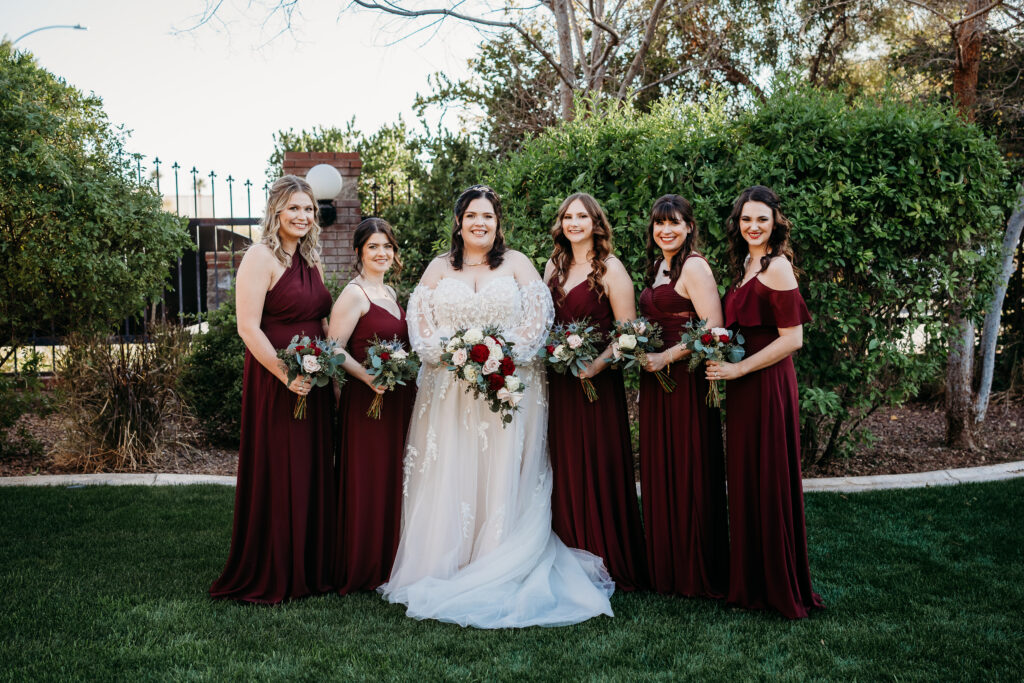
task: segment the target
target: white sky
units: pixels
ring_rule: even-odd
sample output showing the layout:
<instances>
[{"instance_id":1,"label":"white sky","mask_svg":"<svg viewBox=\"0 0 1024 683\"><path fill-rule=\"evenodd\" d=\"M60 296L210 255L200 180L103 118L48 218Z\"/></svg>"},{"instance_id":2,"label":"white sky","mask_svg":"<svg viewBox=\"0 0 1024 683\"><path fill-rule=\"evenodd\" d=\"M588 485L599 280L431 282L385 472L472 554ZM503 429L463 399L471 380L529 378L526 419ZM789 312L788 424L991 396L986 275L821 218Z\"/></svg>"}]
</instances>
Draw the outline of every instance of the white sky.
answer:
<instances>
[{"instance_id":1,"label":"white sky","mask_svg":"<svg viewBox=\"0 0 1024 683\"><path fill-rule=\"evenodd\" d=\"M482 36L470 27L449 21L436 33L425 31L394 43L409 32L410 25L369 13L342 12L348 0L302 0L293 32L275 36L281 22L264 25L265 7L247 0L225 0L220 21L183 34L174 31L190 27L205 0L0 0L0 34L12 40L38 27L54 24L83 24L88 31L55 29L38 32L20 41L15 47L32 51L40 65L82 90L102 96L110 121L132 130L130 150L163 161L162 191L174 193L170 164L176 160L185 170L195 166L203 176L216 171L217 215L227 215L227 176L254 182L254 212L261 211L264 170L273 146L272 134L280 129L343 125L354 115L358 128L369 133L403 115L408 123L416 123L411 107L416 92L429 93L427 75L440 70L456 78L467 74L466 60L474 54ZM235 207L244 201L244 188L236 185ZM191 176L181 174L183 192ZM458 126L457 120L445 118L446 125Z\"/></svg>"}]
</instances>

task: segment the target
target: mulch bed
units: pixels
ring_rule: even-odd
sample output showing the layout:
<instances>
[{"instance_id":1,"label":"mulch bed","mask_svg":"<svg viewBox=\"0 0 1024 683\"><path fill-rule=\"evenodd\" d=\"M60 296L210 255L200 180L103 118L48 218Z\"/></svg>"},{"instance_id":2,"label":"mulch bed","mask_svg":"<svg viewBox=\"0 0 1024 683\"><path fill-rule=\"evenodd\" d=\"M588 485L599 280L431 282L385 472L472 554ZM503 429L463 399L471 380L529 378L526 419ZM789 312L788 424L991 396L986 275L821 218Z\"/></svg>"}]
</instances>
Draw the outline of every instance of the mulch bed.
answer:
<instances>
[{"instance_id":1,"label":"mulch bed","mask_svg":"<svg viewBox=\"0 0 1024 683\"><path fill-rule=\"evenodd\" d=\"M837 477L918 472L996 464L1024 459L1024 404L1001 404L991 406L985 423L980 426L976 434L977 451L970 452L953 450L943 447L945 416L941 407L913 405L895 409L880 409L865 423L877 439L848 459L836 460L804 471L804 477ZM43 455L0 458L0 476L22 476L36 474L62 474L75 472L57 467L47 454L62 434L61 416L53 415L42 418L26 414L19 424L43 443ZM237 451L217 448L168 452L156 466L142 471L180 473L232 475L236 473Z\"/></svg>"}]
</instances>

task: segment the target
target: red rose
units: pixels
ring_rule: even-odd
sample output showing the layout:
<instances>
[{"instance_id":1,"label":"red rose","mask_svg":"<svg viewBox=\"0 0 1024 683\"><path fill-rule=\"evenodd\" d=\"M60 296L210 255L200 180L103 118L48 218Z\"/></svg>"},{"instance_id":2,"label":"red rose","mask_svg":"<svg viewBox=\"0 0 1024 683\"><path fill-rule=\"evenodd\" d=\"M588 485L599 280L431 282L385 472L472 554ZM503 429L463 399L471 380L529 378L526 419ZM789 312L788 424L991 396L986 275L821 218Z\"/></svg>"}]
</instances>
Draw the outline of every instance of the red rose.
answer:
<instances>
[{"instance_id":1,"label":"red rose","mask_svg":"<svg viewBox=\"0 0 1024 683\"><path fill-rule=\"evenodd\" d=\"M313 345L312 349L314 356L318 356L321 355L322 351L319 347Z\"/></svg>"},{"instance_id":2,"label":"red rose","mask_svg":"<svg viewBox=\"0 0 1024 683\"><path fill-rule=\"evenodd\" d=\"M505 386L505 381L503 376L497 372L493 374L487 375L488 384L490 389L496 392Z\"/></svg>"},{"instance_id":3,"label":"red rose","mask_svg":"<svg viewBox=\"0 0 1024 683\"><path fill-rule=\"evenodd\" d=\"M390 359L390 355L388 352L384 351L379 354L379 356L380 360L385 361L389 360Z\"/></svg>"},{"instance_id":4,"label":"red rose","mask_svg":"<svg viewBox=\"0 0 1024 683\"><path fill-rule=\"evenodd\" d=\"M552 345L548 345L547 347L546 345L546 350L549 355L553 355L555 348L556 347Z\"/></svg>"},{"instance_id":5,"label":"red rose","mask_svg":"<svg viewBox=\"0 0 1024 683\"><path fill-rule=\"evenodd\" d=\"M706 333L700 337L703 344L708 344L712 342L713 341L713 337L710 333Z\"/></svg>"},{"instance_id":6,"label":"red rose","mask_svg":"<svg viewBox=\"0 0 1024 683\"><path fill-rule=\"evenodd\" d=\"M470 349L470 357L474 362L482 364L488 359L489 351L487 347L483 344L477 344Z\"/></svg>"},{"instance_id":7,"label":"red rose","mask_svg":"<svg viewBox=\"0 0 1024 683\"><path fill-rule=\"evenodd\" d=\"M500 363L500 371L503 376L507 376L512 375L515 371L516 367L514 363L510 357L503 357Z\"/></svg>"},{"instance_id":8,"label":"red rose","mask_svg":"<svg viewBox=\"0 0 1024 683\"><path fill-rule=\"evenodd\" d=\"M728 343L729 341L729 336L724 334L719 336L719 341L723 343Z\"/></svg>"},{"instance_id":9,"label":"red rose","mask_svg":"<svg viewBox=\"0 0 1024 683\"><path fill-rule=\"evenodd\" d=\"M295 352L297 353L301 353L305 348L305 346L301 345L300 345L295 348Z\"/></svg>"}]
</instances>

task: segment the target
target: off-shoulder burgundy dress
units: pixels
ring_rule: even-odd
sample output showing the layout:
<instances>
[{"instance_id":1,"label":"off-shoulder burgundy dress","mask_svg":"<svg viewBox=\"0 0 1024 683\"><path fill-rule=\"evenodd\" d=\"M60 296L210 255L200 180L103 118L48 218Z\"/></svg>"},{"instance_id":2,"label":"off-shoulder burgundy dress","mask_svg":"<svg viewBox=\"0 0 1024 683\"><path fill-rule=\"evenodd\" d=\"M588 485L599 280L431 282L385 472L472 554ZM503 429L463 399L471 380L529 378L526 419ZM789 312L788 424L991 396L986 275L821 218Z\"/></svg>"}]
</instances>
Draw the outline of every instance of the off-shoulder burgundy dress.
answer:
<instances>
[{"instance_id":1,"label":"off-shoulder burgundy dress","mask_svg":"<svg viewBox=\"0 0 1024 683\"><path fill-rule=\"evenodd\" d=\"M549 411L548 436L553 475L552 527L565 544L600 556L619 590L630 591L645 587L647 582L642 526L638 507L624 383L620 371L608 367L591 379L599 397L593 404L587 400L579 379L569 374L561 375L549 370ZM555 322L569 322L587 317L604 336L612 330L614 318L608 296L598 297L585 280L567 292L564 300L555 302Z\"/></svg>"},{"instance_id":2,"label":"off-shoulder burgundy dress","mask_svg":"<svg viewBox=\"0 0 1024 683\"><path fill-rule=\"evenodd\" d=\"M305 420L292 417L297 396L246 350L244 364L241 433L232 543L226 566L209 590L211 597L267 604L331 591L335 535L335 502L331 423L334 397L330 386L315 388L308 394ZM332 299L317 270L298 256L266 295L260 327L275 348L286 348L294 335L323 336L322 319L329 315Z\"/></svg>"},{"instance_id":3,"label":"off-shoulder burgundy dress","mask_svg":"<svg viewBox=\"0 0 1024 683\"><path fill-rule=\"evenodd\" d=\"M641 489L648 559L652 589L662 593L720 598L725 596L728 582L728 537L724 463L719 409L706 405L708 386L702 366L691 373L685 359L670 366L669 375L677 384L671 394L664 391L652 373L641 372L639 418ZM642 291L640 299L640 314L663 327L664 349L677 344L685 323L699 318L691 301L675 292L675 281Z\"/></svg>"},{"instance_id":4,"label":"off-shoulder burgundy dress","mask_svg":"<svg viewBox=\"0 0 1024 683\"><path fill-rule=\"evenodd\" d=\"M825 606L812 589L808 559L800 462L800 434L798 392L792 355L775 364L727 383L726 429L731 547L730 581L727 601L748 608L773 608L789 618L807 617L809 609ZM745 338L746 357L752 356L778 338L778 328L794 327L810 321L811 316L798 290L778 291L765 286L756 276L743 285L728 291L724 300L725 326L740 330Z\"/></svg>"},{"instance_id":5,"label":"off-shoulder burgundy dress","mask_svg":"<svg viewBox=\"0 0 1024 683\"><path fill-rule=\"evenodd\" d=\"M366 415L375 394L364 382L350 378L342 388L339 422L339 485L338 526L339 536L336 559L336 582L340 593L374 589L386 582L390 574L398 545L401 517L403 459L406 437L415 399L416 385L398 386L384 394L379 420ZM370 301L370 308L359 320L351 333L348 348L355 360L362 364L375 336L385 341L396 337L410 350L404 310L396 317L383 307Z\"/></svg>"}]
</instances>

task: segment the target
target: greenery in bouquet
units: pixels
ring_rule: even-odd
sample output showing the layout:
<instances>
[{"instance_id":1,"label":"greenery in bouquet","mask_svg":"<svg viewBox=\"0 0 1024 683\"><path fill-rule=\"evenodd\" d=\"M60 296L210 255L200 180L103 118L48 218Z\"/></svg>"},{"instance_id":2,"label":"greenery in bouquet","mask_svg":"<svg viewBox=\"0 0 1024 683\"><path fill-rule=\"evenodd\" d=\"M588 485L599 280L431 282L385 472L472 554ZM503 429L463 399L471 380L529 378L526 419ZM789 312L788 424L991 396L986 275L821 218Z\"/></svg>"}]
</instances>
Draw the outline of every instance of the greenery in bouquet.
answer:
<instances>
[{"instance_id":1,"label":"greenery in bouquet","mask_svg":"<svg viewBox=\"0 0 1024 683\"><path fill-rule=\"evenodd\" d=\"M706 320L688 321L681 336L680 344L691 351L688 368L692 372L706 361L737 363L745 356L743 345L745 341L741 333L719 327L709 327ZM719 380L711 380L706 400L709 406L720 407L721 393L718 384Z\"/></svg>"},{"instance_id":2,"label":"greenery in bouquet","mask_svg":"<svg viewBox=\"0 0 1024 683\"><path fill-rule=\"evenodd\" d=\"M609 338L612 348L612 357L607 360L617 367L624 369L638 368L643 370L647 364L647 354L655 352L664 346L661 326L641 316L633 320L616 321ZM677 384L662 369L653 373L664 391L672 392Z\"/></svg>"},{"instance_id":3,"label":"greenery in bouquet","mask_svg":"<svg viewBox=\"0 0 1024 683\"><path fill-rule=\"evenodd\" d=\"M600 332L593 326L588 317L554 326L549 333L545 344L538 352L538 356L544 361L545 365L560 374L570 373L581 380L581 384L588 401L593 402L598 398L596 390L590 379L579 375L600 353L599 346L602 341Z\"/></svg>"},{"instance_id":4,"label":"greenery in bouquet","mask_svg":"<svg viewBox=\"0 0 1024 683\"><path fill-rule=\"evenodd\" d=\"M336 341L295 335L286 348L278 351L278 357L284 363L287 373L287 380L289 384L300 375L310 377L312 387L325 387L333 378L340 384L344 382L346 376L342 366L346 358ZM294 419L306 419L306 396L299 396L293 414Z\"/></svg>"},{"instance_id":5,"label":"greenery in bouquet","mask_svg":"<svg viewBox=\"0 0 1024 683\"><path fill-rule=\"evenodd\" d=\"M393 390L395 386L406 386L407 382L414 380L420 368L420 360L416 352L406 350L403 343L396 337L390 340L384 340L374 337L367 351L367 355L363 364L370 376L374 377L373 384L382 387L387 391ZM383 394L376 394L366 414L373 419L380 419Z\"/></svg>"},{"instance_id":6,"label":"greenery in bouquet","mask_svg":"<svg viewBox=\"0 0 1024 683\"><path fill-rule=\"evenodd\" d=\"M450 338L446 337L441 339L442 349L441 362L460 379L466 383L466 390L478 398L483 397L491 411L500 414L504 426L512 421L513 413L519 409L525 385L516 373L517 368L512 357L513 343L505 340L497 327L490 326L483 328L476 327L459 329Z\"/></svg>"}]
</instances>

